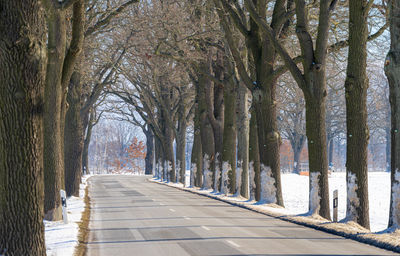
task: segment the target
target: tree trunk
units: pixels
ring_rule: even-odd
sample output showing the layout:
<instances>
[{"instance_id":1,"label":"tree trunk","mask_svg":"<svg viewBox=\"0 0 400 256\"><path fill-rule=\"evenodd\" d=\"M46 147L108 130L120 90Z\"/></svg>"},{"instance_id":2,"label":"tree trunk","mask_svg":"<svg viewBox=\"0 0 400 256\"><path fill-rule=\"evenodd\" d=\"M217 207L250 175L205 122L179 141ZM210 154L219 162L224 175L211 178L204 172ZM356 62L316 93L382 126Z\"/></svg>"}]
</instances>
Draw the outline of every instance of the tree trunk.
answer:
<instances>
[{"instance_id":1,"label":"tree trunk","mask_svg":"<svg viewBox=\"0 0 400 256\"><path fill-rule=\"evenodd\" d=\"M284 205L283 201L281 185L280 163L279 150L281 139L277 126L275 93L276 81L265 81L263 86L253 91L253 98L257 122L258 138L260 157L261 171L266 171L267 175L274 179L274 195L268 199L267 203L275 203L282 206ZM270 190L270 187L265 189Z\"/></svg>"},{"instance_id":2,"label":"tree trunk","mask_svg":"<svg viewBox=\"0 0 400 256\"><path fill-rule=\"evenodd\" d=\"M238 141L238 167L240 167L242 172L241 176L241 180L240 195L246 198L250 198L249 191L249 174L248 170L249 164L249 116L248 95L249 93L247 88L242 85L239 85L238 100L238 104L237 108L238 116L237 125L238 129L238 133L237 137Z\"/></svg>"},{"instance_id":3,"label":"tree trunk","mask_svg":"<svg viewBox=\"0 0 400 256\"><path fill-rule=\"evenodd\" d=\"M89 172L90 174L89 165L89 147L91 139L92 134L92 130L94 126L95 119L95 115L94 113L90 113L90 116L86 131L86 135L84 141L83 151L82 156L82 170L88 174Z\"/></svg>"},{"instance_id":4,"label":"tree trunk","mask_svg":"<svg viewBox=\"0 0 400 256\"><path fill-rule=\"evenodd\" d=\"M66 114L64 138L65 184L67 196L79 196L79 189L82 172L82 156L84 140L84 133L81 114L81 97L82 91L81 76L79 72L74 72L72 76L70 86L68 92L67 100L69 107Z\"/></svg>"},{"instance_id":5,"label":"tree trunk","mask_svg":"<svg viewBox=\"0 0 400 256\"><path fill-rule=\"evenodd\" d=\"M62 219L60 193L60 189L64 189L64 157L62 153L62 141L60 120L61 116L62 84L61 86L62 71L65 54L66 40L66 35L65 12L61 10L56 10L49 1L44 1L46 4L48 33L48 42L47 49L48 57L46 79L44 113L44 186L45 194L44 205L45 219L51 221L57 221Z\"/></svg>"},{"instance_id":6,"label":"tree trunk","mask_svg":"<svg viewBox=\"0 0 400 256\"><path fill-rule=\"evenodd\" d=\"M386 167L386 171L389 172L391 171L391 130L389 127L385 129L386 146L385 155Z\"/></svg>"},{"instance_id":7,"label":"tree trunk","mask_svg":"<svg viewBox=\"0 0 400 256\"><path fill-rule=\"evenodd\" d=\"M194 123L194 139L192 148L191 161L191 182L190 186L193 186L202 187L202 170L203 166L202 155L201 132L200 121L199 104L195 103L196 104L195 108ZM198 102L198 95L196 95L196 101ZM196 90L196 94L197 94L197 88ZM193 182L194 184L191 183Z\"/></svg>"},{"instance_id":8,"label":"tree trunk","mask_svg":"<svg viewBox=\"0 0 400 256\"><path fill-rule=\"evenodd\" d=\"M385 65L385 72L389 82L390 95L389 95L391 110L391 148L390 152L391 184L391 197L389 219L389 227L398 229L400 226L400 183L400 107L400 39L399 41L400 33L400 28L398 25L398 18L400 15L400 2L391 0L388 4L390 26L391 42L391 46L386 58Z\"/></svg>"},{"instance_id":9,"label":"tree trunk","mask_svg":"<svg viewBox=\"0 0 400 256\"><path fill-rule=\"evenodd\" d=\"M300 172L300 158L302 150L304 146L305 140L305 136L300 134L295 134L297 135L293 135L291 141L290 139L292 149L293 151L293 172L299 174Z\"/></svg>"},{"instance_id":10,"label":"tree trunk","mask_svg":"<svg viewBox=\"0 0 400 256\"><path fill-rule=\"evenodd\" d=\"M179 165L179 171L180 169L179 178L179 182L183 183L183 185L185 181L186 161L186 141L187 119L187 105L186 107L187 101L185 100L184 99L179 108L178 119L178 128L176 144L177 144L176 155L177 161L177 165Z\"/></svg>"},{"instance_id":11,"label":"tree trunk","mask_svg":"<svg viewBox=\"0 0 400 256\"><path fill-rule=\"evenodd\" d=\"M225 86L224 91L224 119L223 138L222 163L228 162L231 168L228 173L228 186L230 193L235 194L236 192L236 161L237 151L236 140L237 136L236 115L236 102L237 96L236 85L234 79L230 79L230 83Z\"/></svg>"},{"instance_id":12,"label":"tree trunk","mask_svg":"<svg viewBox=\"0 0 400 256\"><path fill-rule=\"evenodd\" d=\"M214 133L207 113L207 107L205 89L206 84L205 80L207 80L202 76L200 76L199 87L199 93L198 102L199 106L200 128L200 132L201 138L203 166L202 173L202 187L207 189L212 187L211 176L210 178L209 172L213 173L215 169L214 161L215 151Z\"/></svg>"},{"instance_id":13,"label":"tree trunk","mask_svg":"<svg viewBox=\"0 0 400 256\"><path fill-rule=\"evenodd\" d=\"M0 134L0 255L29 255L42 256L46 255L43 220L44 216L43 153L43 119L46 59L46 45L45 18L41 1L23 0L1 1L0 6Z\"/></svg>"},{"instance_id":14,"label":"tree trunk","mask_svg":"<svg viewBox=\"0 0 400 256\"><path fill-rule=\"evenodd\" d=\"M145 167L145 173L146 175L150 175L153 174L153 169L154 149L154 136L152 131L150 128L146 128L148 129L144 131L146 138L146 148Z\"/></svg>"},{"instance_id":15,"label":"tree trunk","mask_svg":"<svg viewBox=\"0 0 400 256\"><path fill-rule=\"evenodd\" d=\"M305 94L306 108L306 133L308 145L309 159L310 190L309 195L309 210L311 214L318 214L326 219L330 219L329 193L328 178L327 147L326 131L325 126L326 109L325 97L323 95L323 86L316 87L317 88L322 89L317 91L314 96Z\"/></svg>"},{"instance_id":16,"label":"tree trunk","mask_svg":"<svg viewBox=\"0 0 400 256\"><path fill-rule=\"evenodd\" d=\"M253 198L258 201L260 200L260 193L261 189L260 178L260 158L258 138L258 130L256 116L254 109L254 101L251 110L250 128L249 135L249 154L250 168L252 165L254 174L254 179L250 182L254 184L254 186L250 188L250 193L254 193L255 194Z\"/></svg>"},{"instance_id":17,"label":"tree trunk","mask_svg":"<svg viewBox=\"0 0 400 256\"><path fill-rule=\"evenodd\" d=\"M328 143L329 143L328 158L328 165L329 169L332 169L333 165L333 158L334 144L334 140L335 139L331 138Z\"/></svg>"},{"instance_id":18,"label":"tree trunk","mask_svg":"<svg viewBox=\"0 0 400 256\"><path fill-rule=\"evenodd\" d=\"M367 21L369 11L364 11L368 1L363 0L361 1L349 1L350 14L349 21L349 47L347 71L345 86L346 98L347 151L346 155L347 185L347 206L346 219L350 221L355 221L365 228L369 229L368 176L368 168L367 163L369 132L367 121L367 112L366 101L368 85L368 80L366 72L367 50L366 51L368 32Z\"/></svg>"}]
</instances>

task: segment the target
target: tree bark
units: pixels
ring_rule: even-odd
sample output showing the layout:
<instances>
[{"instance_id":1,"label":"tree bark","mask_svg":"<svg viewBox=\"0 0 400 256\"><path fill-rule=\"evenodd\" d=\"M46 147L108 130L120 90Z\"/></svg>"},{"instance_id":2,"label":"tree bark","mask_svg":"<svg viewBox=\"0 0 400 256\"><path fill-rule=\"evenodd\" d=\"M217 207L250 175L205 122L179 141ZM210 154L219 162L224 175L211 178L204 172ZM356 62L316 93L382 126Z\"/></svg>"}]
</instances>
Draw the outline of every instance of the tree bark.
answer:
<instances>
[{"instance_id":1,"label":"tree bark","mask_svg":"<svg viewBox=\"0 0 400 256\"><path fill-rule=\"evenodd\" d=\"M79 189L82 172L82 157L84 142L84 133L81 114L81 109L82 105L81 98L82 91L81 74L75 71L72 76L68 92L67 101L69 106L65 120L64 143L65 184L67 196L79 196Z\"/></svg>"},{"instance_id":2,"label":"tree bark","mask_svg":"<svg viewBox=\"0 0 400 256\"><path fill-rule=\"evenodd\" d=\"M152 130L149 128L148 128L144 131L146 138L146 148L145 167L145 173L146 175L150 175L153 174L153 170L154 150L154 136Z\"/></svg>"},{"instance_id":3,"label":"tree bark","mask_svg":"<svg viewBox=\"0 0 400 256\"><path fill-rule=\"evenodd\" d=\"M208 171L214 172L215 168L214 162L215 150L214 133L207 113L207 109L206 96L205 91L206 81L205 77L201 75L199 81L199 89L198 104L199 108L200 130L200 134L201 138L203 167L201 171L202 173L202 188L211 188L212 184L207 183L204 176L206 172L210 172Z\"/></svg>"},{"instance_id":4,"label":"tree bark","mask_svg":"<svg viewBox=\"0 0 400 256\"><path fill-rule=\"evenodd\" d=\"M240 195L246 198L250 198L249 191L249 168L248 170L249 164L249 109L248 96L249 92L247 88L243 85L239 85L238 92L238 102L237 111L238 115L237 120L237 125L238 131L237 135L238 143L238 167L240 167L242 171L241 176L242 174L241 180Z\"/></svg>"},{"instance_id":5,"label":"tree bark","mask_svg":"<svg viewBox=\"0 0 400 256\"><path fill-rule=\"evenodd\" d=\"M45 78L47 57L46 48L45 18L41 1L23 0L1 1L0 6L0 135L0 255L46 255L44 239L44 227L43 223L44 211L43 203L44 197L43 172L43 118Z\"/></svg>"},{"instance_id":6,"label":"tree bark","mask_svg":"<svg viewBox=\"0 0 400 256\"><path fill-rule=\"evenodd\" d=\"M230 193L235 194L237 189L236 178L236 170L237 144L236 146L237 138L236 110L236 106L237 92L236 87L234 79L230 79L230 83L225 85L224 92L224 114L223 143L222 158L222 162L228 162L231 168L228 173L228 186Z\"/></svg>"},{"instance_id":7,"label":"tree bark","mask_svg":"<svg viewBox=\"0 0 400 256\"><path fill-rule=\"evenodd\" d=\"M326 219L330 219L329 193L328 178L328 168L326 134L325 123L326 109L325 97L305 95L306 103L306 133L308 145L309 158L310 192L309 209L311 214L318 214Z\"/></svg>"},{"instance_id":8,"label":"tree bark","mask_svg":"<svg viewBox=\"0 0 400 256\"><path fill-rule=\"evenodd\" d=\"M65 11L56 9L50 1L44 1L47 14L48 40L47 49L48 57L46 78L44 114L44 177L45 195L44 204L45 220L57 221L62 219L60 193L60 189L64 189L64 157L62 153L62 141L60 120L61 116L62 86L61 84L63 64L65 55L66 37Z\"/></svg>"},{"instance_id":9,"label":"tree bark","mask_svg":"<svg viewBox=\"0 0 400 256\"><path fill-rule=\"evenodd\" d=\"M259 151L258 134L258 130L256 116L254 109L254 101L251 110L250 128L249 135L249 159L250 165L253 165L254 176L254 180L251 182L254 184L254 188L255 200L258 201L260 200L260 193L261 189L260 178L260 155ZM252 193L252 187L249 192Z\"/></svg>"},{"instance_id":10,"label":"tree bark","mask_svg":"<svg viewBox=\"0 0 400 256\"><path fill-rule=\"evenodd\" d=\"M385 61L385 72L389 82L389 88L390 92L389 95L391 110L391 148L390 152L391 184L391 197L389 217L389 228L399 228L400 226L399 192L400 180L399 174L400 166L400 39L399 41L400 33L400 29L398 21L398 17L400 16L400 4L398 1L390 0L388 4L391 41L391 45Z\"/></svg>"},{"instance_id":11,"label":"tree bark","mask_svg":"<svg viewBox=\"0 0 400 256\"><path fill-rule=\"evenodd\" d=\"M83 151L82 156L82 170L88 174L89 172L90 174L89 165L89 147L91 139L92 134L92 130L94 126L95 122L95 115L94 113L90 113L89 121L87 126L86 133L84 141Z\"/></svg>"},{"instance_id":12,"label":"tree bark","mask_svg":"<svg viewBox=\"0 0 400 256\"><path fill-rule=\"evenodd\" d=\"M179 163L179 171L180 169L179 178L179 182L183 183L183 185L185 181L186 161L186 141L187 119L187 101L186 99L182 99L183 102L181 102L179 107L178 114L178 127L176 144L177 146L176 150L177 166Z\"/></svg>"},{"instance_id":13,"label":"tree bark","mask_svg":"<svg viewBox=\"0 0 400 256\"><path fill-rule=\"evenodd\" d=\"M294 134L290 140L293 153L293 172L299 174L300 172L300 168L299 170L300 164L300 158L302 150L304 146L305 140L305 136L301 134Z\"/></svg>"},{"instance_id":14,"label":"tree bark","mask_svg":"<svg viewBox=\"0 0 400 256\"><path fill-rule=\"evenodd\" d=\"M200 118L198 98L198 94L197 89L198 85L196 85L196 102L194 120L193 119L194 125L194 139L192 148L191 161L191 176L194 175L194 176L191 180L191 184L189 185L193 186L202 187L202 173L203 165L201 137L201 129ZM192 184L192 179L194 182L194 184Z\"/></svg>"},{"instance_id":15,"label":"tree bark","mask_svg":"<svg viewBox=\"0 0 400 256\"><path fill-rule=\"evenodd\" d=\"M367 45L368 29L367 22L368 14L367 5L368 1L364 0L360 1L350 1L349 4L350 15L349 20L349 47L347 73L345 84L346 106L347 142L346 164L347 176L347 206L346 219L350 221L355 221L365 228L369 229L369 213L368 190L368 168L367 164L369 132L367 121L367 112L366 101L368 85L368 78L366 73L367 57Z\"/></svg>"}]
</instances>

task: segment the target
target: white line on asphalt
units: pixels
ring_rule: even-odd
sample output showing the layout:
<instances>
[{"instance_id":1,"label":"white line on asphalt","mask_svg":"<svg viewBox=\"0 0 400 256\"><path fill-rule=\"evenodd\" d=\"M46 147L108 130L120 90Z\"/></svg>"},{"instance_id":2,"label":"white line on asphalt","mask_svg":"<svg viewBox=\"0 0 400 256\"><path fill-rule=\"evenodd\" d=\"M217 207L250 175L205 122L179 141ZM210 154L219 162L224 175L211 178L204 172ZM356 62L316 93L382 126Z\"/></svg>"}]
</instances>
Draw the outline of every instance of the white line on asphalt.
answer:
<instances>
[{"instance_id":1,"label":"white line on asphalt","mask_svg":"<svg viewBox=\"0 0 400 256\"><path fill-rule=\"evenodd\" d=\"M173 209L169 209L171 212L175 212L175 210Z\"/></svg>"},{"instance_id":2,"label":"white line on asphalt","mask_svg":"<svg viewBox=\"0 0 400 256\"><path fill-rule=\"evenodd\" d=\"M227 240L228 243L236 247L240 247L240 245L239 245L234 242L230 240Z\"/></svg>"},{"instance_id":3,"label":"white line on asphalt","mask_svg":"<svg viewBox=\"0 0 400 256\"><path fill-rule=\"evenodd\" d=\"M187 217L183 217L187 220L191 220L191 218Z\"/></svg>"},{"instance_id":4,"label":"white line on asphalt","mask_svg":"<svg viewBox=\"0 0 400 256\"><path fill-rule=\"evenodd\" d=\"M202 226L200 227L206 230L211 230L209 228L205 226Z\"/></svg>"},{"instance_id":5,"label":"white line on asphalt","mask_svg":"<svg viewBox=\"0 0 400 256\"><path fill-rule=\"evenodd\" d=\"M163 206L164 205L166 205L162 203L158 203Z\"/></svg>"}]
</instances>

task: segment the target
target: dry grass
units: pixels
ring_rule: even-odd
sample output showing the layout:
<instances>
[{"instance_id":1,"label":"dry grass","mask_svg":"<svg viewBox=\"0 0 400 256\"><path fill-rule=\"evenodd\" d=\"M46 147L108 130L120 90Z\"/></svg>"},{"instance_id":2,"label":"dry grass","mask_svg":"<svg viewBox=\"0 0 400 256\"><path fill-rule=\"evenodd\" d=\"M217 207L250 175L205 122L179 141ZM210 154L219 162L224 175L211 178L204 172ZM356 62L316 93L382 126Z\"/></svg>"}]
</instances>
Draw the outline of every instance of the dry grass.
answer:
<instances>
[{"instance_id":1,"label":"dry grass","mask_svg":"<svg viewBox=\"0 0 400 256\"><path fill-rule=\"evenodd\" d=\"M76 248L74 254L74 256L82 256L86 255L87 245L89 233L89 229L88 229L90 218L90 198L88 192L88 187L90 186L86 186L85 192L85 196L84 200L85 204L85 209L82 214L81 220L79 223L79 228L78 239L79 243Z\"/></svg>"}]
</instances>

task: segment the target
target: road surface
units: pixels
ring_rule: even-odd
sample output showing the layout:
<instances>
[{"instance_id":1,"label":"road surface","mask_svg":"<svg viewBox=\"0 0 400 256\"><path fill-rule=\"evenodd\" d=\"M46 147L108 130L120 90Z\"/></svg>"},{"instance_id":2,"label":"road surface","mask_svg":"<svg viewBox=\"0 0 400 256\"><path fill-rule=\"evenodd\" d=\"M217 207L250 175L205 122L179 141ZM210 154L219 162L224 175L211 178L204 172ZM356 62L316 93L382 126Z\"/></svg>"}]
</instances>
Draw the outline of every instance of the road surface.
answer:
<instances>
[{"instance_id":1,"label":"road surface","mask_svg":"<svg viewBox=\"0 0 400 256\"><path fill-rule=\"evenodd\" d=\"M89 192L91 199L91 220L89 225L90 229L87 256L115 255L121 256L126 255L169 255L173 256L188 255L396 255L395 253L347 239L283 221L205 197L147 181L149 177L139 176L96 176L91 178Z\"/></svg>"}]
</instances>

